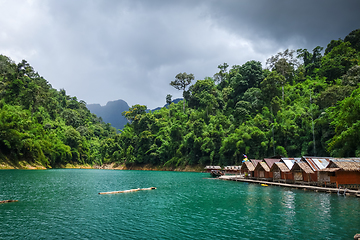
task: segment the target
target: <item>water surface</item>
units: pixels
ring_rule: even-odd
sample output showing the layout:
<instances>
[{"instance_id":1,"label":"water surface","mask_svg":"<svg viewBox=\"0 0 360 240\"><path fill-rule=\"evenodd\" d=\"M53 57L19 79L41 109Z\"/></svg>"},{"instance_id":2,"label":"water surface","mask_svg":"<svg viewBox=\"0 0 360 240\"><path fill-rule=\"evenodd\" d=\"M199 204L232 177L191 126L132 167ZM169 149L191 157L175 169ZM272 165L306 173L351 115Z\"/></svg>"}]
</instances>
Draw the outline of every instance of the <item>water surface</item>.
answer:
<instances>
[{"instance_id":1,"label":"water surface","mask_svg":"<svg viewBox=\"0 0 360 240\"><path fill-rule=\"evenodd\" d=\"M54 170L0 170L0 200L16 199L20 202L0 204L0 239L207 239L347 239L352 239L355 234L360 232L360 198L355 198L272 186L264 187L254 184L207 179L209 175L204 173L169 172L68 169L58 169ZM157 190L107 195L98 195L99 192L124 190L156 186Z\"/></svg>"}]
</instances>

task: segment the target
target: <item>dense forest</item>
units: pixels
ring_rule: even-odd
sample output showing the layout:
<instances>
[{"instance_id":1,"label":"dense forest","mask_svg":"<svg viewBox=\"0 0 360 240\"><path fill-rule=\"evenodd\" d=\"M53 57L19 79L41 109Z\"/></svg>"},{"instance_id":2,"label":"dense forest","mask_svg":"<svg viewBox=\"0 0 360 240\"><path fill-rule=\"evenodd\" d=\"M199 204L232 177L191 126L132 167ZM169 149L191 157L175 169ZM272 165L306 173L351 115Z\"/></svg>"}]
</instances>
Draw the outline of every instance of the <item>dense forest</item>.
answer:
<instances>
[{"instance_id":1,"label":"dense forest","mask_svg":"<svg viewBox=\"0 0 360 240\"><path fill-rule=\"evenodd\" d=\"M46 167L57 167L70 162L82 164L102 164L105 156L103 145L106 139L115 137L116 129L105 123L99 118L88 110L84 101L78 101L76 97L69 97L64 89L58 91L52 88L50 84L33 69L28 62L24 60L16 65L9 57L0 55L0 93L1 97L0 106L0 157L2 161L16 165L20 160L32 163L40 164Z\"/></svg>"},{"instance_id":2,"label":"dense forest","mask_svg":"<svg viewBox=\"0 0 360 240\"><path fill-rule=\"evenodd\" d=\"M310 51L306 49L286 50L270 57L264 66L258 61L252 60L240 65L230 66L226 63L218 65L219 72L210 77L195 81L194 74L180 73L169 84L183 92L184 101L175 104L171 102L171 95L166 96L166 101L170 105L159 110L147 112L145 105L135 105L122 114L130 121L119 134L108 124L89 112L85 103L67 95L65 90L56 91L25 61L16 64L8 57L0 55L0 90L1 94L0 111L0 144L1 158L15 160L23 159L49 166L56 166L69 162L99 164L114 162L131 166L150 164L154 166L175 167L191 165L240 165L244 153L253 160L274 155L297 157L305 155L347 157L360 156L360 29L351 32L344 39L332 40L325 49L319 46Z\"/></svg>"}]
</instances>

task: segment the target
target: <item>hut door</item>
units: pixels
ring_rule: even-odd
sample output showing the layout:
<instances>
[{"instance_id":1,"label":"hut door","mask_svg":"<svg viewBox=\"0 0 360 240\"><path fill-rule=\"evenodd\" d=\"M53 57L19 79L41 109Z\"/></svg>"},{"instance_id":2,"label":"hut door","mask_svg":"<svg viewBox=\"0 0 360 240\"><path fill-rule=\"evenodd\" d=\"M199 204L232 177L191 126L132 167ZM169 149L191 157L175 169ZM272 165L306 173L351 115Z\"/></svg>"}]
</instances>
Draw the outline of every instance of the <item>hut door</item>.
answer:
<instances>
[{"instance_id":1,"label":"hut door","mask_svg":"<svg viewBox=\"0 0 360 240\"><path fill-rule=\"evenodd\" d=\"M294 175L294 180L297 181L302 181L303 180L302 173L303 172L295 172Z\"/></svg>"},{"instance_id":2,"label":"hut door","mask_svg":"<svg viewBox=\"0 0 360 240\"><path fill-rule=\"evenodd\" d=\"M321 183L325 182L330 183L330 175L329 177L328 172L318 172L318 176L319 182L323 182Z\"/></svg>"},{"instance_id":3,"label":"hut door","mask_svg":"<svg viewBox=\"0 0 360 240\"><path fill-rule=\"evenodd\" d=\"M274 171L273 176L274 179L280 179L281 177L280 171Z\"/></svg>"},{"instance_id":4,"label":"hut door","mask_svg":"<svg viewBox=\"0 0 360 240\"><path fill-rule=\"evenodd\" d=\"M265 176L265 172L264 171L260 171L259 173L259 177L262 178L266 177Z\"/></svg>"}]
</instances>

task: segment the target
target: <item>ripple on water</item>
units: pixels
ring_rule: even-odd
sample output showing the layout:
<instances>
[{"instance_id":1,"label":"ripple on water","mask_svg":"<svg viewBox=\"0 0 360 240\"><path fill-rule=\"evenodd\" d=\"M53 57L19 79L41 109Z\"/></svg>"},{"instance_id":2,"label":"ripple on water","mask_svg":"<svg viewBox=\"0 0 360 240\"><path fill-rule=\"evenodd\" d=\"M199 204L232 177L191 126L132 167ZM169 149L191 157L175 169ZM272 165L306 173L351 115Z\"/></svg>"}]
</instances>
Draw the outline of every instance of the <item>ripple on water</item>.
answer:
<instances>
[{"instance_id":1,"label":"ripple on water","mask_svg":"<svg viewBox=\"0 0 360 240\"><path fill-rule=\"evenodd\" d=\"M204 179L208 175L199 173L87 170L62 169L45 171L0 171L1 199L19 199L19 202L0 205L1 238L10 239L169 239L262 239L350 239L360 229L360 199L342 197L322 193L306 192L291 189L270 186L266 188L252 184ZM99 192L131 189L155 186L157 190L122 194L106 195L98 195Z\"/></svg>"}]
</instances>

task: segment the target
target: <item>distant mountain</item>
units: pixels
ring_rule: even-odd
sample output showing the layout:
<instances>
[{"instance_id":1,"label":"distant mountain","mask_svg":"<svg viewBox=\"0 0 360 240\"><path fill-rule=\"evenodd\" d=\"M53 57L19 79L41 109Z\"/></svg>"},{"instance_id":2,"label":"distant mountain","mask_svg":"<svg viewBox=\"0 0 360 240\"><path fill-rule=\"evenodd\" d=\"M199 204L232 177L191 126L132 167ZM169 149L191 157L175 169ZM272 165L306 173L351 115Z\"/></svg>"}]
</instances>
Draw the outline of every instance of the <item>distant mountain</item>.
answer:
<instances>
[{"instance_id":1,"label":"distant mountain","mask_svg":"<svg viewBox=\"0 0 360 240\"><path fill-rule=\"evenodd\" d=\"M179 98L172 100L172 104L173 103L177 104L179 101L183 100L183 98ZM162 107L159 107L154 109L151 111L160 110ZM164 104L166 105L162 106L168 108L168 105L170 104Z\"/></svg>"},{"instance_id":2,"label":"distant mountain","mask_svg":"<svg viewBox=\"0 0 360 240\"><path fill-rule=\"evenodd\" d=\"M87 108L91 111L89 112L96 114L97 116L102 118L104 122L109 123L114 127L117 129L123 129L126 124L128 123L127 119L123 116L122 117L122 112L129 110L130 107L128 105L124 100L118 99L120 100L110 101L104 106L99 105L101 104L87 104ZM171 101L175 104L182 100L182 98L178 98ZM159 107L152 110L150 111L154 111L156 110L160 110L162 107ZM163 107L168 107L168 104L165 104ZM148 108L147 112L149 112L150 110Z\"/></svg>"},{"instance_id":3,"label":"distant mountain","mask_svg":"<svg viewBox=\"0 0 360 240\"><path fill-rule=\"evenodd\" d=\"M104 122L109 123L114 127L117 129L123 129L127 122L128 123L127 119L123 116L122 117L122 112L127 111L129 108L128 104L123 100L119 99L120 100L110 101L104 106L99 105L101 104L87 104L87 108L89 109L91 113L93 113L102 118Z\"/></svg>"}]
</instances>

